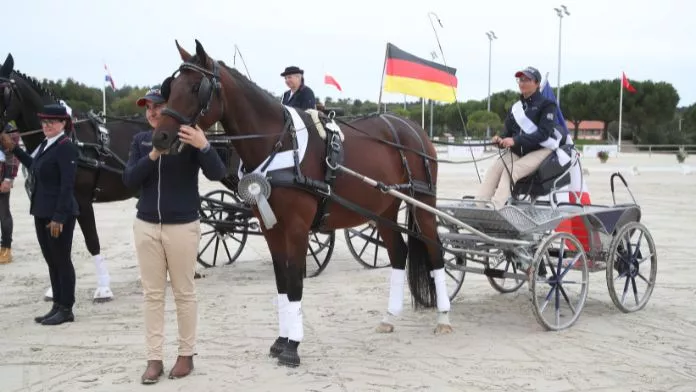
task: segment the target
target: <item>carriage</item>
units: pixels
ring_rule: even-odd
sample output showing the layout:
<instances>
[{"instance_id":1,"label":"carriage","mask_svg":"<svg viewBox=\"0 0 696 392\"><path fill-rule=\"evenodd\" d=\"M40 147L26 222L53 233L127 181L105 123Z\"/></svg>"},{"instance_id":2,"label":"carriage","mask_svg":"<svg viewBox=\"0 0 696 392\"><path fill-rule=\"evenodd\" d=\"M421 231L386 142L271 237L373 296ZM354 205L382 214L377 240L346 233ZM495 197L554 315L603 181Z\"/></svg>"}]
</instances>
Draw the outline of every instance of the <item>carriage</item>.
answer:
<instances>
[{"instance_id":1,"label":"carriage","mask_svg":"<svg viewBox=\"0 0 696 392\"><path fill-rule=\"evenodd\" d=\"M225 133L219 139L232 142L245 164L235 185L230 175L224 185L251 206L266 229L263 233L273 261L277 292L278 334L269 351L283 365L295 367L301 363L297 348L303 339L302 280L306 275L307 233L316 230L323 233L374 223L389 255L391 270L388 308L376 331L394 332L394 322L403 309L404 285L407 280L414 307L437 308L436 334L453 331L449 318L450 300L457 293L447 286L446 276L453 271L460 272L459 288L466 272L484 274L499 292L515 292L527 282L532 296L533 311L542 326L550 330L566 329L576 322L588 297L589 271L605 271L612 300L623 313L642 309L649 299L655 283L657 256L654 241L641 221L641 207L635 202L605 206L561 202L556 198L570 182L570 172L580 167L578 156L572 146L563 146L572 158L561 164L559 148L532 175L516 181L512 201L501 208L467 197L455 200L439 199L437 190L438 162L436 149L424 130L413 121L394 114L379 113L337 123L336 119L284 106L237 71L210 57L197 40L195 56L176 44L183 63L162 84L163 96L169 101L159 128L153 134L153 147L176 153L183 145L176 135L180 125L201 122L204 128L221 121ZM588 236L584 241L557 226L568 219L581 220ZM401 224L398 213L405 203L406 225ZM613 196L615 177L627 184L618 172L609 179ZM235 214L240 210L229 208L227 214ZM250 218L240 213L240 219L250 222Z\"/></svg>"}]
</instances>

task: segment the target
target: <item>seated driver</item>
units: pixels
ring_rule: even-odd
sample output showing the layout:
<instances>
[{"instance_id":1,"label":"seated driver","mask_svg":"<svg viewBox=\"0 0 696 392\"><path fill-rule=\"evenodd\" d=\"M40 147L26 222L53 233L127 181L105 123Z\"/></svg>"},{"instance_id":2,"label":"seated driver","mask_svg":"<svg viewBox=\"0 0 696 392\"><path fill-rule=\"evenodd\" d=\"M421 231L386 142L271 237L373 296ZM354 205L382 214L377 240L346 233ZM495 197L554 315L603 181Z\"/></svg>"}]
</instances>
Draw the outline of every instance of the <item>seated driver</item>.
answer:
<instances>
[{"instance_id":1,"label":"seated driver","mask_svg":"<svg viewBox=\"0 0 696 392\"><path fill-rule=\"evenodd\" d=\"M516 181L535 172L543 161L557 148L562 140L562 134L554 129L555 123L556 103L546 98L540 93L539 88L541 77L540 73L536 68L529 67L515 74L521 95L520 100L513 105L504 123L504 132L502 136L495 135L491 140L501 148L507 149L500 158L495 161L486 173L483 183L475 199L491 201L497 209L503 207L511 196L512 186Z\"/></svg>"}]
</instances>

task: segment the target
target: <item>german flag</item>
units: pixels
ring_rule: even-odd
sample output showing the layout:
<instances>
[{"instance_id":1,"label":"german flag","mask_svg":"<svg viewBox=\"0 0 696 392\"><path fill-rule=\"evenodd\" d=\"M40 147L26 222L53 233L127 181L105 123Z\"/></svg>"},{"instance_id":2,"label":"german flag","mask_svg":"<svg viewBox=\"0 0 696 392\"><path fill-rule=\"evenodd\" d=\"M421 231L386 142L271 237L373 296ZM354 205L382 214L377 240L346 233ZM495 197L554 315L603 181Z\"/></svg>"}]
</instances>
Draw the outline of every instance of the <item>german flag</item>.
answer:
<instances>
[{"instance_id":1,"label":"german flag","mask_svg":"<svg viewBox=\"0 0 696 392\"><path fill-rule=\"evenodd\" d=\"M454 102L456 98L457 79L455 75L456 69L417 57L400 49L388 42L386 57L386 71L384 87L385 91L394 92L445 102Z\"/></svg>"}]
</instances>

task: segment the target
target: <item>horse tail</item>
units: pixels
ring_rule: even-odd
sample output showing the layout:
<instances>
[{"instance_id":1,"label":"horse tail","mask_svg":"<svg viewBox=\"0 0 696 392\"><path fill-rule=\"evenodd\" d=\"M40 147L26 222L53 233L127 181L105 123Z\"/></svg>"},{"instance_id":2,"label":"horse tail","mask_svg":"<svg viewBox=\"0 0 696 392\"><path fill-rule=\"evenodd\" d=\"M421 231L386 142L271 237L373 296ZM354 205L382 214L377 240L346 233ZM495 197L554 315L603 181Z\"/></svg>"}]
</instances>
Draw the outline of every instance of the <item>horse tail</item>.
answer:
<instances>
[{"instance_id":1,"label":"horse tail","mask_svg":"<svg viewBox=\"0 0 696 392\"><path fill-rule=\"evenodd\" d=\"M415 308L431 308L435 306L436 302L436 293L434 281L431 276L432 265L431 265L427 246L423 240L409 234L407 242L408 249L407 258L408 281ZM409 230L422 235L421 226L416 218L415 207L408 206L407 215L407 226ZM434 239L438 239L437 234Z\"/></svg>"}]
</instances>

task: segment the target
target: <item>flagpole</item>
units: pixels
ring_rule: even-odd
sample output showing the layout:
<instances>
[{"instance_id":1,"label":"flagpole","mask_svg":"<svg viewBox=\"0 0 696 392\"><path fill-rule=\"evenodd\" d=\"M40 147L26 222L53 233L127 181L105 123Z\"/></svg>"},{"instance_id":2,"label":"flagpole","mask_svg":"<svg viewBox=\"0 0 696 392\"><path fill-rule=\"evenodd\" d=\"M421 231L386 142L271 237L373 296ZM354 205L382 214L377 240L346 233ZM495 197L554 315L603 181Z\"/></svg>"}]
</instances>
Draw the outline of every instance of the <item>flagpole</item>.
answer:
<instances>
[{"instance_id":1,"label":"flagpole","mask_svg":"<svg viewBox=\"0 0 696 392\"><path fill-rule=\"evenodd\" d=\"M622 119L623 97L623 73L622 76L620 80L620 106L619 121L618 138L617 153L621 153L621 146L622 124Z\"/></svg>"},{"instance_id":2,"label":"flagpole","mask_svg":"<svg viewBox=\"0 0 696 392\"><path fill-rule=\"evenodd\" d=\"M421 98L422 102L422 128L425 129L425 99L423 98Z\"/></svg>"},{"instance_id":3,"label":"flagpole","mask_svg":"<svg viewBox=\"0 0 696 392\"><path fill-rule=\"evenodd\" d=\"M388 53L388 44L386 50L385 48L385 53L383 67L383 71L381 76L380 89L379 94L377 111L378 113L380 112L381 102L383 90L383 84L386 65Z\"/></svg>"},{"instance_id":4,"label":"flagpole","mask_svg":"<svg viewBox=\"0 0 696 392\"><path fill-rule=\"evenodd\" d=\"M106 90L104 80L102 84L103 100L103 109L104 121L106 118L106 97L105 90Z\"/></svg>"}]
</instances>

